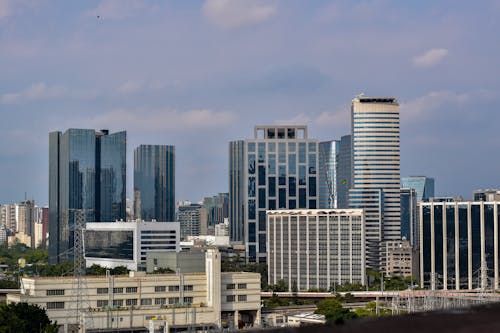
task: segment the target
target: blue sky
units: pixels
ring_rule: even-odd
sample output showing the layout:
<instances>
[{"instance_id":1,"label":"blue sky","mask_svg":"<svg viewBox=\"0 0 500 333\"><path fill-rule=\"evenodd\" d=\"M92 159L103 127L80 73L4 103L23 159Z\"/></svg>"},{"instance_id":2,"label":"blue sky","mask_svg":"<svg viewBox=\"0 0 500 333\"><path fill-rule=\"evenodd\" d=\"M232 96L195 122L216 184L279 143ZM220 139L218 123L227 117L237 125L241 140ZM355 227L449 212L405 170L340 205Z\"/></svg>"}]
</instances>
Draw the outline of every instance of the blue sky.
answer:
<instances>
[{"instance_id":1,"label":"blue sky","mask_svg":"<svg viewBox=\"0 0 500 333\"><path fill-rule=\"evenodd\" d=\"M108 128L112 131L128 130L128 191L132 185L132 150L140 144L174 144L177 151L177 199L199 200L204 196L227 190L228 141L253 136L253 125L281 123L308 124L310 136L325 140L336 139L349 132L349 103L355 94L396 96L401 102L401 175L426 175L435 177L437 194L470 196L473 189L499 187L500 103L500 1L413 1L211 0L147 1L134 0L62 1L0 0L0 203L22 201L25 192L42 204L47 203L48 181L48 131L71 128Z\"/></svg>"}]
</instances>

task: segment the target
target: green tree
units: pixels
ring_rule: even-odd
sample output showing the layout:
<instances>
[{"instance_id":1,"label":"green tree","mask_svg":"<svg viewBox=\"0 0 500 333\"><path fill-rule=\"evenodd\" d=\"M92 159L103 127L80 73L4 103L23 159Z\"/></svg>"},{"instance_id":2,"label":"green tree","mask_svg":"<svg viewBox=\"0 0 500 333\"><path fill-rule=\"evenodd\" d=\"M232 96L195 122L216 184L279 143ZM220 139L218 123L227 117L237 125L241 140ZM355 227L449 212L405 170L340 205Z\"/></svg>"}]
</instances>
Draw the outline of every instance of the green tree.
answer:
<instances>
[{"instance_id":1,"label":"green tree","mask_svg":"<svg viewBox=\"0 0 500 333\"><path fill-rule=\"evenodd\" d=\"M358 317L362 318L363 317L377 316L376 305L376 301L372 301L367 303L365 307L357 308L355 311ZM387 309L379 308L379 316L387 316L392 314L392 312L391 311Z\"/></svg>"},{"instance_id":2,"label":"green tree","mask_svg":"<svg viewBox=\"0 0 500 333\"><path fill-rule=\"evenodd\" d=\"M328 298L321 301L317 304L317 309L315 313L324 315L327 322L338 324L343 324L346 320L353 319L357 318L357 314L349 309L348 308L344 308L339 300L335 298Z\"/></svg>"},{"instance_id":3,"label":"green tree","mask_svg":"<svg viewBox=\"0 0 500 333\"><path fill-rule=\"evenodd\" d=\"M57 324L50 321L44 309L43 309L36 305L32 305L25 303L14 303L10 304L0 304L0 332L3 333L12 332L35 333L41 332L50 333L57 332Z\"/></svg>"}]
</instances>

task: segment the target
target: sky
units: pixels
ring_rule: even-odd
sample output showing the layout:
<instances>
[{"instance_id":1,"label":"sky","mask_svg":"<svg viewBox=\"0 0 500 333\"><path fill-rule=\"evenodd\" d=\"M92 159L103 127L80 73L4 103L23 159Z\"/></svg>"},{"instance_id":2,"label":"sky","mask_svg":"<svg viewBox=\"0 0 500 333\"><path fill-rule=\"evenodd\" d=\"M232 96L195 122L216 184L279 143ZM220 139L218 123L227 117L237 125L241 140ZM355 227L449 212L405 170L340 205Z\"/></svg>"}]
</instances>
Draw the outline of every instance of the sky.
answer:
<instances>
[{"instance_id":1,"label":"sky","mask_svg":"<svg viewBox=\"0 0 500 333\"><path fill-rule=\"evenodd\" d=\"M71 128L89 128L127 131L127 190L129 198L133 184L133 149L141 144L167 144L176 146L176 200L198 201L205 196L228 191L228 141L252 137L255 124L308 124L310 137L326 140L338 139L350 131L350 101L357 94L397 97L400 103L401 123L401 176L426 175L435 178L436 195L471 197L472 190L480 188L499 188L500 140L500 1L311 0L108 0L94 1L0 0L0 203L18 202L28 196L43 205L48 203L48 132Z\"/></svg>"}]
</instances>

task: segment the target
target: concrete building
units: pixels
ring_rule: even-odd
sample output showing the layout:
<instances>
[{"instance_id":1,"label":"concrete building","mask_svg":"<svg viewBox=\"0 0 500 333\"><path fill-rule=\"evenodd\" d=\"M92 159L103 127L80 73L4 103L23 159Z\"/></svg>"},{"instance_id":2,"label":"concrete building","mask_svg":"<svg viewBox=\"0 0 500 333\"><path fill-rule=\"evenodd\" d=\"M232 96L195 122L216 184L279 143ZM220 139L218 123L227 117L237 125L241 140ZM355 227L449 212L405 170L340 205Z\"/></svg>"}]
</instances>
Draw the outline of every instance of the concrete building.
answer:
<instances>
[{"instance_id":1,"label":"concrete building","mask_svg":"<svg viewBox=\"0 0 500 333\"><path fill-rule=\"evenodd\" d=\"M500 201L500 190L496 189L488 189L484 190L477 190L473 191L473 200L476 201Z\"/></svg>"},{"instance_id":2,"label":"concrete building","mask_svg":"<svg viewBox=\"0 0 500 333\"><path fill-rule=\"evenodd\" d=\"M151 274L161 268L166 269L170 269L175 272L182 273L191 273L204 271L205 267L205 252L200 250L191 250L193 251L171 252L151 252L146 254L146 271Z\"/></svg>"},{"instance_id":3,"label":"concrete building","mask_svg":"<svg viewBox=\"0 0 500 333\"><path fill-rule=\"evenodd\" d=\"M189 236L198 236L202 234L207 235L207 216L205 208L199 204L190 204L188 205L179 206L177 216L177 220L180 224L181 239L184 240ZM203 229L204 233L201 232Z\"/></svg>"},{"instance_id":4,"label":"concrete building","mask_svg":"<svg viewBox=\"0 0 500 333\"><path fill-rule=\"evenodd\" d=\"M415 270L416 266L414 263L414 253L413 248L409 241L405 239L399 241L391 241L385 242L385 248L384 252L386 257L385 262L385 267L384 274L388 276L397 276L404 277L417 276L417 270Z\"/></svg>"},{"instance_id":5,"label":"concrete building","mask_svg":"<svg viewBox=\"0 0 500 333\"><path fill-rule=\"evenodd\" d=\"M90 333L114 329L146 329L152 326L157 330L166 325L171 330L191 330L195 331L219 328L223 325L235 327L242 326L258 326L260 322L260 275L256 273L220 273L220 254L215 250L206 250L205 265L203 272L181 274L152 274L148 275L143 272L131 272L130 276L86 276L86 289L82 292L86 296L85 307L80 313L86 318L91 314L86 331ZM46 310L49 318L62 326L67 325L75 328L77 309L74 277L36 277L22 279L20 294L7 294L7 303L18 302L25 302L38 305Z\"/></svg>"},{"instance_id":6,"label":"concrete building","mask_svg":"<svg viewBox=\"0 0 500 333\"><path fill-rule=\"evenodd\" d=\"M205 197L203 200L203 206L205 209L207 216L207 233L201 233L204 234L213 235L216 225L223 223L229 216L229 193L218 193L217 195L209 197Z\"/></svg>"},{"instance_id":7,"label":"concrete building","mask_svg":"<svg viewBox=\"0 0 500 333\"><path fill-rule=\"evenodd\" d=\"M495 201L456 201L452 202L419 202L420 231L420 283L422 287L430 289L485 289L490 288L495 290L499 288L499 227L500 201Z\"/></svg>"},{"instance_id":8,"label":"concrete building","mask_svg":"<svg viewBox=\"0 0 500 333\"><path fill-rule=\"evenodd\" d=\"M434 179L426 176L410 176L401 178L401 188L406 188L415 189L417 197L417 201L427 201L434 197L435 186Z\"/></svg>"},{"instance_id":9,"label":"concrete building","mask_svg":"<svg viewBox=\"0 0 500 333\"><path fill-rule=\"evenodd\" d=\"M307 126L255 126L254 131L254 138L229 142L229 191L230 209L229 209L231 241L243 242L246 246L247 256L247 261L266 263L266 211L280 209L314 209L318 207L318 140L309 138L307 131Z\"/></svg>"},{"instance_id":10,"label":"concrete building","mask_svg":"<svg viewBox=\"0 0 500 333\"><path fill-rule=\"evenodd\" d=\"M147 257L147 253L156 252L179 252L180 248L179 244L180 240L179 236L180 230L179 223L175 222L170 223L135 221L130 222L103 222L87 223L84 235L86 265L89 267L95 264L105 267L112 268L119 266L125 266L132 270L145 270Z\"/></svg>"},{"instance_id":11,"label":"concrete building","mask_svg":"<svg viewBox=\"0 0 500 333\"><path fill-rule=\"evenodd\" d=\"M313 210L279 210L267 212L268 226L267 238L268 246L268 278L269 284L274 284L283 279L291 291L296 286L298 290L305 291L311 288L317 288L328 289L332 286L347 283L365 283L364 224L364 215L362 210L356 209L317 209Z\"/></svg>"},{"instance_id":12,"label":"concrete building","mask_svg":"<svg viewBox=\"0 0 500 333\"><path fill-rule=\"evenodd\" d=\"M215 225L214 231L215 236L229 236L229 219L227 218L225 218L223 222L224 223L219 223Z\"/></svg>"},{"instance_id":13,"label":"concrete building","mask_svg":"<svg viewBox=\"0 0 500 333\"><path fill-rule=\"evenodd\" d=\"M171 145L141 145L134 150L134 189L135 209L136 219L149 220L175 222L175 147Z\"/></svg>"},{"instance_id":14,"label":"concrete building","mask_svg":"<svg viewBox=\"0 0 500 333\"><path fill-rule=\"evenodd\" d=\"M75 211L84 210L86 222L126 220L126 131L119 132L110 134L108 130L96 131L92 129L69 129L63 133L58 131L49 133L49 230L50 234L49 251L49 263L54 264L72 260L72 251L74 236Z\"/></svg>"},{"instance_id":15,"label":"concrete building","mask_svg":"<svg viewBox=\"0 0 500 333\"><path fill-rule=\"evenodd\" d=\"M397 98L377 97L368 97L361 95L352 100L351 113L352 146L353 162L353 182L349 197L349 208L365 209L366 233L366 263L368 268L381 269L381 250L385 241L399 240L401 236L400 229L400 138L399 115L399 104ZM374 201L379 203L378 209L374 209Z\"/></svg>"}]
</instances>

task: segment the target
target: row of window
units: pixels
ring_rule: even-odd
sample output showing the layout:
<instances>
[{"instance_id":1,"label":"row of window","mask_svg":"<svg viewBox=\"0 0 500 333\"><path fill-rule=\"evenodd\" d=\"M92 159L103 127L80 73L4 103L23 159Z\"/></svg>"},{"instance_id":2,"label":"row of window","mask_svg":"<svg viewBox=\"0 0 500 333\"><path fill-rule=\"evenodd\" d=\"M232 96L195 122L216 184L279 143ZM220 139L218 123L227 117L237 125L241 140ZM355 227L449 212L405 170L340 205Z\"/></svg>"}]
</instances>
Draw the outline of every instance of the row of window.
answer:
<instances>
[{"instance_id":1,"label":"row of window","mask_svg":"<svg viewBox=\"0 0 500 333\"><path fill-rule=\"evenodd\" d=\"M172 297L168 298L154 298L154 305L160 305L171 304L169 305L179 304L180 300L179 297ZM125 306L136 306L138 303L138 299L125 299ZM149 298L141 299L140 305L144 306L148 306L153 304L153 299ZM97 300L97 307L104 307L109 305L109 300ZM124 300L113 300L113 307L122 307L124 303ZM193 303L193 297L183 297L184 304L189 304ZM55 303L65 303L63 302L52 302Z\"/></svg>"},{"instance_id":2,"label":"row of window","mask_svg":"<svg viewBox=\"0 0 500 333\"><path fill-rule=\"evenodd\" d=\"M232 302L236 302L236 295L227 295L226 298L226 302L230 303ZM237 295L237 301L240 302L246 302L247 300L247 295Z\"/></svg>"},{"instance_id":3,"label":"row of window","mask_svg":"<svg viewBox=\"0 0 500 333\"><path fill-rule=\"evenodd\" d=\"M230 283L232 284L227 284L226 287L227 290L233 290L237 288L238 289L247 289L247 284L245 283L240 283L236 284L234 283Z\"/></svg>"}]
</instances>

